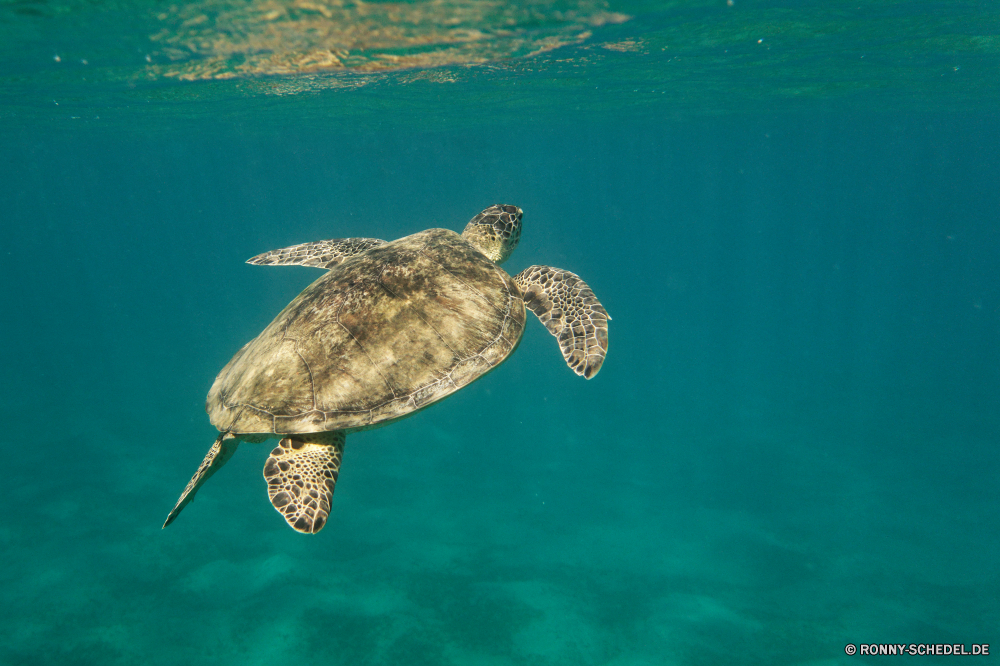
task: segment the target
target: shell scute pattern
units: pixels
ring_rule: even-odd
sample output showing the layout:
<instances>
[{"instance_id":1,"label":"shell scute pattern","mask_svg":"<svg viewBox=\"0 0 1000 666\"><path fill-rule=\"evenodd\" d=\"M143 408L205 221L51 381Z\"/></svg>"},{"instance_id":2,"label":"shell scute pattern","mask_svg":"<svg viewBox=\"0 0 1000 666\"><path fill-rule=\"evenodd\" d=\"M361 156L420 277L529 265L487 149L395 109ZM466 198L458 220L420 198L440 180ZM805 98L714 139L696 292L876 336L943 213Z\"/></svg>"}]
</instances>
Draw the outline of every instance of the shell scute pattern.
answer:
<instances>
[{"instance_id":1,"label":"shell scute pattern","mask_svg":"<svg viewBox=\"0 0 1000 666\"><path fill-rule=\"evenodd\" d=\"M453 231L434 228L348 257L305 289L275 320L222 370L210 392L207 407L213 424L239 433L269 432L284 434L363 429L407 415L457 390L504 360L519 342L525 315L519 291L506 274Z\"/></svg>"}]
</instances>

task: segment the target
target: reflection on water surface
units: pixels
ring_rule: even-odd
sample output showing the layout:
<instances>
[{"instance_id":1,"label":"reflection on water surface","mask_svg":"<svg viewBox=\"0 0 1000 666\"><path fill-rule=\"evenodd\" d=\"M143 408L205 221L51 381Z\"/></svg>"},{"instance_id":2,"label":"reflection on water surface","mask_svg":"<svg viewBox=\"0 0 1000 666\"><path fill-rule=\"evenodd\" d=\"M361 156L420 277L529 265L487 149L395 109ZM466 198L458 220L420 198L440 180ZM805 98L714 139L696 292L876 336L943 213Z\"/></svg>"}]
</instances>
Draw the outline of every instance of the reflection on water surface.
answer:
<instances>
[{"instance_id":1,"label":"reflection on water surface","mask_svg":"<svg viewBox=\"0 0 1000 666\"><path fill-rule=\"evenodd\" d=\"M629 20L627 15L610 11L604 0L542 0L537 2L509 3L485 0L428 0L411 3L380 3L303 0L284 2L276 0L204 0L170 7L158 16L164 27L151 38L160 49L151 55L149 73L154 77L172 77L184 80L224 79L247 75L281 75L340 70L372 72L450 65L479 64L504 58L529 56L586 40L597 26Z\"/></svg>"}]
</instances>

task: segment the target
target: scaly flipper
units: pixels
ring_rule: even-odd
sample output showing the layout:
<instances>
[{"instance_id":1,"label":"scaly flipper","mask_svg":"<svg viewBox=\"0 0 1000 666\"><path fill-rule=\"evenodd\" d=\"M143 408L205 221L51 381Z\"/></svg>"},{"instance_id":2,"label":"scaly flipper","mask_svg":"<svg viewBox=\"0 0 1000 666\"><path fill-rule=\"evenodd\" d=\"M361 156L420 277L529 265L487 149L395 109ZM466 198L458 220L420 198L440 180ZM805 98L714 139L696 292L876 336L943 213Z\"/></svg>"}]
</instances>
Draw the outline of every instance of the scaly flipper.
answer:
<instances>
[{"instance_id":1,"label":"scaly flipper","mask_svg":"<svg viewBox=\"0 0 1000 666\"><path fill-rule=\"evenodd\" d=\"M236 451L239 442L231 433L221 433L202 462L198 469L185 488L175 506L169 514L163 525L163 529L173 522L186 505L194 499L195 495L202 485L229 460Z\"/></svg>"},{"instance_id":2,"label":"scaly flipper","mask_svg":"<svg viewBox=\"0 0 1000 666\"><path fill-rule=\"evenodd\" d=\"M513 278L521 289L526 307L535 313L541 322L557 339L566 362L573 371L589 379L598 373L607 353L608 343L608 322L611 318L587 284L576 275L568 271L546 266L531 266Z\"/></svg>"},{"instance_id":3,"label":"scaly flipper","mask_svg":"<svg viewBox=\"0 0 1000 666\"><path fill-rule=\"evenodd\" d=\"M324 433L323 443L285 437L272 451L264 466L263 475L268 484L268 494L273 506L281 513L292 528L301 533L317 533L322 529L328 519L335 487L343 454L345 436L342 432ZM308 434L296 437L310 437Z\"/></svg>"},{"instance_id":4,"label":"scaly flipper","mask_svg":"<svg viewBox=\"0 0 1000 666\"><path fill-rule=\"evenodd\" d=\"M350 238L346 239L333 239L301 244L266 252L249 259L246 263L257 265L299 265L329 269L340 263L346 258L363 252L369 249L385 244L384 240L367 238Z\"/></svg>"}]
</instances>

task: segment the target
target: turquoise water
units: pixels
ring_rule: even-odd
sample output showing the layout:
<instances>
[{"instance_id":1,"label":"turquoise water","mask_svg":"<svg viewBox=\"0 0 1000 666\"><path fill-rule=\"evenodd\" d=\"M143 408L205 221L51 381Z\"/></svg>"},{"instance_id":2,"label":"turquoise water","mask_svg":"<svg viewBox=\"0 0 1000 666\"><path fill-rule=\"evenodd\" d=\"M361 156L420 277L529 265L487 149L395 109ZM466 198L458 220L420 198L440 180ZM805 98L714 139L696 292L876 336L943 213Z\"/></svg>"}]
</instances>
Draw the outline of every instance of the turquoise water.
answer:
<instances>
[{"instance_id":1,"label":"turquoise water","mask_svg":"<svg viewBox=\"0 0 1000 666\"><path fill-rule=\"evenodd\" d=\"M293 6L280 3L187 5L109 1L0 3L1 401L7 503L0 517L0 663L7 664L784 664L881 663L890 657L847 656L853 643L1000 643L1000 490L1000 285L995 271L1000 250L1000 21L996 2L656 3L511 5L508 14L473 1L443 5L482 35L459 48L438 14L387 46L365 36L337 51L326 41L265 42L255 18ZM458 230L479 210L498 201L524 208L523 239L505 269L548 263L581 274L612 314L609 356L598 377L586 382L564 366L553 338L531 316L520 348L501 368L413 418L349 437L329 523L317 537L295 534L270 505L261 472L270 444L244 445L167 530L159 527L216 435L204 412L204 398L218 370L317 274L314 268L246 266L260 252L309 240L359 236L393 239L437 225ZM361 24L314 10L292 35ZM280 74L266 67L289 67L327 47L342 63ZM389 7L374 26L388 32L399 12L432 10L416 3Z\"/></svg>"}]
</instances>

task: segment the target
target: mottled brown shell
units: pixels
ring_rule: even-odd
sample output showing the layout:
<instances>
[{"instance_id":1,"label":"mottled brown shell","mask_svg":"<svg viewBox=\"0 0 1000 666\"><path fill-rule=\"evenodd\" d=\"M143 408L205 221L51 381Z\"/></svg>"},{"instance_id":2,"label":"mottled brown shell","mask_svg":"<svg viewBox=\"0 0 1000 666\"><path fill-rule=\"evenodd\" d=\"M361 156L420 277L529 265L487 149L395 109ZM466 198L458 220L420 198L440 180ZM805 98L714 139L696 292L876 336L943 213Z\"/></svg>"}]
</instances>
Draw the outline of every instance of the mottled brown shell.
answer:
<instances>
[{"instance_id":1,"label":"mottled brown shell","mask_svg":"<svg viewBox=\"0 0 1000 666\"><path fill-rule=\"evenodd\" d=\"M433 229L373 248L343 261L300 293L259 336L243 347L221 371L208 394L206 409L213 424L220 430L236 433L299 433L363 429L403 417L449 395L500 364L517 347L525 324L525 309L520 290L512 278L454 231Z\"/></svg>"}]
</instances>

